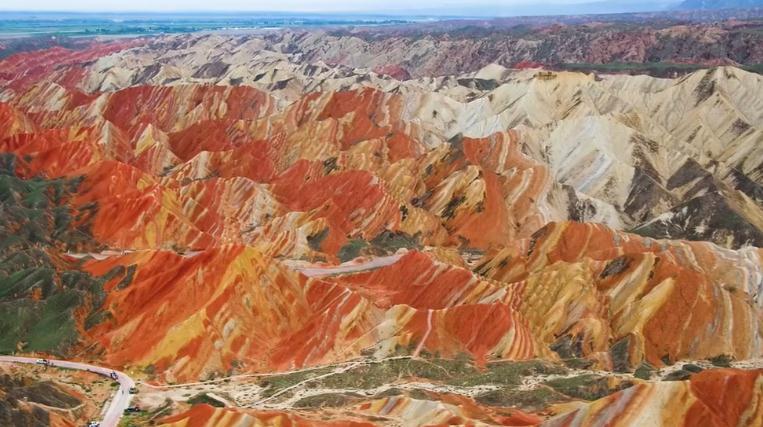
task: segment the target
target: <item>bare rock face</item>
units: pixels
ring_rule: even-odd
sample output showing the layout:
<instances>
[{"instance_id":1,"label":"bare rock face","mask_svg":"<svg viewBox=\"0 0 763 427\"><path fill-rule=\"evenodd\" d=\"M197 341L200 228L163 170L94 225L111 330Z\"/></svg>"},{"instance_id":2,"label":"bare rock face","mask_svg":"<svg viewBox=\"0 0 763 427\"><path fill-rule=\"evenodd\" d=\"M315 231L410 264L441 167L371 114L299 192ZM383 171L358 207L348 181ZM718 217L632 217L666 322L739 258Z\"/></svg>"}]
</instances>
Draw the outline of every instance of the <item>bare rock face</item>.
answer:
<instances>
[{"instance_id":1,"label":"bare rock face","mask_svg":"<svg viewBox=\"0 0 763 427\"><path fill-rule=\"evenodd\" d=\"M525 39L372 38L336 33L286 31L261 35L189 35L91 44L76 51L59 48L17 54L0 61L0 305L3 352L48 352L146 372L157 382L181 382L253 374L254 394L225 394L236 407L182 406L161 421L168 425L217 425L266 422L313 424L327 418L346 423L416 425L446 423L597 425L595 419L629 424L638 413L645 425L739 424L746 414L758 417L759 371L750 370L761 357L763 201L763 77L733 66L710 68L672 78L541 70L531 67L541 47ZM607 43L600 59L587 52L557 52L586 62L648 56L656 35L646 31ZM528 53L522 69L505 68L519 59L489 56L504 48ZM704 369L722 358L737 369ZM565 29L554 29L546 37L566 37ZM700 366L675 373L677 363ZM595 30L589 43L603 43Z\"/></svg>"},{"instance_id":2,"label":"bare rock face","mask_svg":"<svg viewBox=\"0 0 763 427\"><path fill-rule=\"evenodd\" d=\"M374 72L381 75L388 76L394 79L403 81L408 80L412 78L409 72L404 68L400 66L392 65L387 65L383 66L379 66L374 69Z\"/></svg>"},{"instance_id":3,"label":"bare rock face","mask_svg":"<svg viewBox=\"0 0 763 427\"><path fill-rule=\"evenodd\" d=\"M544 426L564 426L573 425L592 426L604 423L617 426L631 425L649 420L657 425L667 425L676 423L717 425L742 424L761 419L757 403L761 388L755 385L761 375L760 371L715 370L701 373L694 376L689 381L642 384L614 394L567 414L563 414L543 423ZM635 416L631 410L637 407L641 415ZM749 419L746 414L751 414Z\"/></svg>"},{"instance_id":4,"label":"bare rock face","mask_svg":"<svg viewBox=\"0 0 763 427\"><path fill-rule=\"evenodd\" d=\"M711 66L734 65L755 66L763 61L762 39L760 33L760 8L749 11L754 19L739 21L746 13L739 10L713 17L714 12L702 12L713 24L697 22L697 14L683 18L679 12L656 19L622 15L619 20L609 21L605 18L587 17L546 19L512 18L480 21L470 20L388 28L376 27L316 32L276 32L264 37L269 49L284 53L299 53L301 60L322 62L355 68L402 67L414 77L446 76L474 72L493 63L506 67L526 68L544 65L570 69L594 70L598 69L640 73L647 72L657 76L668 77L697 65Z\"/></svg>"}]
</instances>

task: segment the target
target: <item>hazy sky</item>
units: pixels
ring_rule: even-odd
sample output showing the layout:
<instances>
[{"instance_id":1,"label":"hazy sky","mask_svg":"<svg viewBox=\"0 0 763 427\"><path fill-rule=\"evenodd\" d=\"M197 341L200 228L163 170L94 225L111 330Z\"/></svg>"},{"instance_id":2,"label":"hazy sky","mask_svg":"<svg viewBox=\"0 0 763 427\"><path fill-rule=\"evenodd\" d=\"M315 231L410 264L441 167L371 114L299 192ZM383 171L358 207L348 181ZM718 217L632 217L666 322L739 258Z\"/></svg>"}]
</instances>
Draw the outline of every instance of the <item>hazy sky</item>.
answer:
<instances>
[{"instance_id":1,"label":"hazy sky","mask_svg":"<svg viewBox=\"0 0 763 427\"><path fill-rule=\"evenodd\" d=\"M284 0L258 1L234 0L28 0L0 0L0 10L39 10L106 11L192 11L196 10L241 11L280 11L329 12L352 11L366 12L370 11L435 10L440 8L463 9L486 7L497 9L535 5L540 8L553 4L589 3L595 0L488 0L475 2L467 0L376 0ZM618 0L622 3L638 3L640 0Z\"/></svg>"}]
</instances>

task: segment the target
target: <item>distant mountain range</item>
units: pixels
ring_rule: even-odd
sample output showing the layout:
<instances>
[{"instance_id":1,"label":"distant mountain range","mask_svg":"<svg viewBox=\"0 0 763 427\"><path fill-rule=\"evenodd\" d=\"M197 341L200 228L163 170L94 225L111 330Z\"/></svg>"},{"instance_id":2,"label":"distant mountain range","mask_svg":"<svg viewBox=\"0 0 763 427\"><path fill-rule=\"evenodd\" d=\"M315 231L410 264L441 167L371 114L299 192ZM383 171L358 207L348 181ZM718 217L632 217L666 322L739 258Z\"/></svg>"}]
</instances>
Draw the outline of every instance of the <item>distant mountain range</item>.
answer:
<instances>
[{"instance_id":1,"label":"distant mountain range","mask_svg":"<svg viewBox=\"0 0 763 427\"><path fill-rule=\"evenodd\" d=\"M677 10L705 10L738 9L763 7L763 0L645 0L636 2L629 0L594 0L577 3L554 2L548 3L503 4L491 3L477 3L469 6L459 7L454 6L435 9L409 9L397 11L385 11L391 14L433 16L469 16L474 17L539 16L603 14L653 12Z\"/></svg>"},{"instance_id":2,"label":"distant mountain range","mask_svg":"<svg viewBox=\"0 0 763 427\"><path fill-rule=\"evenodd\" d=\"M758 7L763 7L763 0L685 0L677 7L680 9L706 9L710 10L725 9L738 9Z\"/></svg>"},{"instance_id":3,"label":"distant mountain range","mask_svg":"<svg viewBox=\"0 0 763 427\"><path fill-rule=\"evenodd\" d=\"M417 16L466 17L495 17L538 16L575 15L613 13L633 13L669 10L679 5L681 0L670 1L662 0L647 0L636 2L625 0L595 0L573 4L561 2L549 3L535 3L503 4L492 2L480 2L466 6L446 6L435 9L431 8L416 8L384 11L385 13L394 15Z\"/></svg>"},{"instance_id":4,"label":"distant mountain range","mask_svg":"<svg viewBox=\"0 0 763 427\"><path fill-rule=\"evenodd\" d=\"M384 14L411 16L472 17L495 17L540 16L575 15L632 13L655 12L681 10L705 10L738 9L763 7L763 0L647 0L636 2L625 0L595 0L576 3L553 2L555 3L498 4L493 2L478 3L467 6L448 6L435 9L430 8L395 10L386 10Z\"/></svg>"}]
</instances>

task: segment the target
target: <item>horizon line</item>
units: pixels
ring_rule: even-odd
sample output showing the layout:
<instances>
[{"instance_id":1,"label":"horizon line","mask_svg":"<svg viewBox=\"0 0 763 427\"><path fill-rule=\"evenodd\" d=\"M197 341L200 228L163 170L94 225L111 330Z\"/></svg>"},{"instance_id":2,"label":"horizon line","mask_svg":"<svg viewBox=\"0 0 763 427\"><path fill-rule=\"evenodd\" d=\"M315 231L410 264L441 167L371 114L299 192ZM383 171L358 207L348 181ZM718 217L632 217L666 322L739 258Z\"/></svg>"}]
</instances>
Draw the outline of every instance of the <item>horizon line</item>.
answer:
<instances>
[{"instance_id":1,"label":"horizon line","mask_svg":"<svg viewBox=\"0 0 763 427\"><path fill-rule=\"evenodd\" d=\"M295 11L229 10L117 10L27 10L0 9L0 14L77 14L88 15L107 14L160 15L173 14L184 15L205 14L220 15L243 14L255 15L330 16L343 16L396 18L401 19L418 17L427 18L475 19L526 18L584 16L609 15L627 15L657 13L671 13L671 8L663 8L635 11L605 11L599 12L591 11L579 13L556 11L558 12L528 14L527 12L516 14L468 14L453 12L428 13L424 10L397 10L385 12L372 10L366 11L319 11L303 10Z\"/></svg>"},{"instance_id":2,"label":"horizon line","mask_svg":"<svg viewBox=\"0 0 763 427\"><path fill-rule=\"evenodd\" d=\"M347 9L331 10L307 9L280 10L234 9L156 9L152 10L130 9L22 9L12 8L8 9L0 7L0 13L40 13L44 14L61 13L101 14L165 14L169 13L186 14L202 13L219 14L275 14L292 15L296 14L319 15L347 15L394 16L402 14L410 14L414 16L428 16L435 17L439 16L484 17L488 16L497 17L516 17L513 15L493 14L480 15L479 11L474 14L467 14L463 13L466 6L453 6L444 8L430 7L411 8L407 9L397 8L387 10L375 9ZM563 8L600 5L605 6L620 3L604 0L586 0L570 3L555 1L541 4L527 0L511 5L492 4L470 5L471 8L484 9L491 11L501 10L508 12L519 9L526 12L528 7L538 9L538 14L521 16L533 16L615 14L661 12L669 11L671 7L680 4L683 0L645 0L644 3L655 9L639 11L613 11L575 13L571 11L567 12L543 13L543 8Z\"/></svg>"}]
</instances>

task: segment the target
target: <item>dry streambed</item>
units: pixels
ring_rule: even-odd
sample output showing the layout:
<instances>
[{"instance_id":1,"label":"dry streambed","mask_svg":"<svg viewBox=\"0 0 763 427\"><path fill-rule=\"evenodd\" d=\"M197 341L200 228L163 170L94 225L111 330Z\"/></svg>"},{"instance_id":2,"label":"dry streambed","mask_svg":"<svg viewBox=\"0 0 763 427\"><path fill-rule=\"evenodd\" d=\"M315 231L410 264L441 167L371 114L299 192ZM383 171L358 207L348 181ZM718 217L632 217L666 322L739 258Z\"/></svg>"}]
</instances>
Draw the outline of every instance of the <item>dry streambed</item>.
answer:
<instances>
[{"instance_id":1,"label":"dry streambed","mask_svg":"<svg viewBox=\"0 0 763 427\"><path fill-rule=\"evenodd\" d=\"M436 396L446 394L468 397L483 405L501 407L517 407L530 411L542 411L554 404L576 401L590 401L598 399L642 381L660 381L681 380L700 370L729 366L744 369L755 369L763 366L763 360L732 361L724 360L682 362L660 369L642 366L633 373L617 373L568 367L543 361L501 361L489 363L483 368L476 367L469 359L431 359L401 356L380 360L364 359L341 364L276 374L244 375L197 383L158 387L142 385L138 401L150 411L167 410L169 404L183 406L196 403L270 410L300 410L309 411L317 408L346 407L358 402L398 395L407 395L415 398L436 400Z\"/></svg>"}]
</instances>

